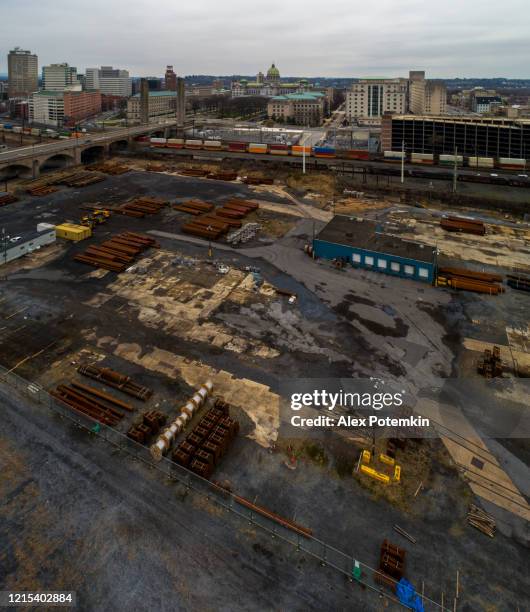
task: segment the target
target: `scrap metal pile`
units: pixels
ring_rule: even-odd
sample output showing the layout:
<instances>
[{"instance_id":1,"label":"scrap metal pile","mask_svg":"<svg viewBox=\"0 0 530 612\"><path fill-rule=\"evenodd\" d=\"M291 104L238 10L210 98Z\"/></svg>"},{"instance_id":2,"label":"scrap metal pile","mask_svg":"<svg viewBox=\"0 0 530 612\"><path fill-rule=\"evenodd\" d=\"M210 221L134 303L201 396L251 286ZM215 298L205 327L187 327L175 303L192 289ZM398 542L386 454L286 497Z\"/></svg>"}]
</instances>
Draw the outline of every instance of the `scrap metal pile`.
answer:
<instances>
[{"instance_id":1,"label":"scrap metal pile","mask_svg":"<svg viewBox=\"0 0 530 612\"><path fill-rule=\"evenodd\" d=\"M156 248L160 246L154 239L146 235L132 232L123 232L98 245L92 245L83 252L75 256L74 260L79 262L88 264L95 267L117 272L123 272L142 252L151 247Z\"/></svg>"},{"instance_id":2,"label":"scrap metal pile","mask_svg":"<svg viewBox=\"0 0 530 612\"><path fill-rule=\"evenodd\" d=\"M212 240L216 240L222 235L227 233L230 228L241 228L242 224L241 219L258 208L259 204L247 200L237 199L231 199L221 207L206 213L181 227L183 232ZM195 215L198 213L190 213Z\"/></svg>"},{"instance_id":3,"label":"scrap metal pile","mask_svg":"<svg viewBox=\"0 0 530 612\"><path fill-rule=\"evenodd\" d=\"M140 385L135 382L128 376L109 368L94 366L96 365L83 365L78 368L78 372L83 375L98 381L108 386L118 389L124 393L146 402L152 396L153 392L150 388Z\"/></svg>"},{"instance_id":4,"label":"scrap metal pile","mask_svg":"<svg viewBox=\"0 0 530 612\"><path fill-rule=\"evenodd\" d=\"M487 349L484 350L483 359L479 360L477 367L478 373L488 378L490 378L502 376L503 368L500 352L500 347L496 346L493 346L493 350Z\"/></svg>"},{"instance_id":5,"label":"scrap metal pile","mask_svg":"<svg viewBox=\"0 0 530 612\"><path fill-rule=\"evenodd\" d=\"M484 223L480 221L468 218L464 218L455 216L449 216L441 219L440 222L440 226L447 231L465 233L480 235L484 235L486 231Z\"/></svg>"},{"instance_id":6,"label":"scrap metal pile","mask_svg":"<svg viewBox=\"0 0 530 612\"><path fill-rule=\"evenodd\" d=\"M49 393L54 397L74 410L85 414L102 423L111 426L116 426L124 416L125 412L132 412L134 407L102 391L73 381L70 385L59 385L56 390L53 390Z\"/></svg>"},{"instance_id":7,"label":"scrap metal pile","mask_svg":"<svg viewBox=\"0 0 530 612\"><path fill-rule=\"evenodd\" d=\"M494 518L483 510L474 504L471 504L467 516L468 523L483 533L492 538L494 537L496 530L496 523Z\"/></svg>"},{"instance_id":8,"label":"scrap metal pile","mask_svg":"<svg viewBox=\"0 0 530 612\"><path fill-rule=\"evenodd\" d=\"M199 422L186 439L177 446L172 455L173 462L188 468L203 477L209 479L222 458L225 454L239 430L239 422L229 416L229 405L217 398L214 406Z\"/></svg>"},{"instance_id":9,"label":"scrap metal pile","mask_svg":"<svg viewBox=\"0 0 530 612\"><path fill-rule=\"evenodd\" d=\"M503 279L501 275L493 273L475 271L462 268L440 267L438 271L437 282L437 286L448 286L454 288L493 295L497 295L504 292L505 290L501 283Z\"/></svg>"}]
</instances>

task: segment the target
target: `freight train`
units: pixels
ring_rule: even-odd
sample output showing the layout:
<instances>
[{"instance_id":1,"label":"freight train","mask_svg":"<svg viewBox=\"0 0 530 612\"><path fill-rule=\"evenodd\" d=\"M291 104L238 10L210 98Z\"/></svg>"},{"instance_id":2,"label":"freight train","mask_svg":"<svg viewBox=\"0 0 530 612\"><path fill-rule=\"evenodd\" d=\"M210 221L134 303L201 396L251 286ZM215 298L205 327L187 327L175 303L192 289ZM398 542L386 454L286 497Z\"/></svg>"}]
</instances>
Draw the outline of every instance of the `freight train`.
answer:
<instances>
[{"instance_id":1,"label":"freight train","mask_svg":"<svg viewBox=\"0 0 530 612\"><path fill-rule=\"evenodd\" d=\"M364 149L354 149L346 150L328 146L309 146L280 144L256 143L174 138L159 138L143 136L139 136L136 141L143 142L149 141L151 148L168 148L198 150L225 151L269 155L300 157L304 155L312 158L343 159L367 161L401 162L403 155L407 163L426 166L435 165L454 167L455 163L459 167L464 166L475 169L492 169L497 168L505 170L526 171L526 160L518 158L501 158L438 154L408 153L404 154L400 151L386 151L382 153L374 153ZM440 178L438 174L435 178Z\"/></svg>"}]
</instances>

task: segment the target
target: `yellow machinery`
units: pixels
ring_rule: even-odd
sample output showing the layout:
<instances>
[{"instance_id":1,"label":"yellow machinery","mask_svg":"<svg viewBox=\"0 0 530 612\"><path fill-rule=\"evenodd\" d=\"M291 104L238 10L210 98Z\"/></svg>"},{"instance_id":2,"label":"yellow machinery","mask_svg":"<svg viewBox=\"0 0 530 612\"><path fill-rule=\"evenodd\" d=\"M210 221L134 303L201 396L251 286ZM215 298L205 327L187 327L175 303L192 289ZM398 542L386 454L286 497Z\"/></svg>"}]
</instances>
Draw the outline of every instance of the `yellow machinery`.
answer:
<instances>
[{"instance_id":1,"label":"yellow machinery","mask_svg":"<svg viewBox=\"0 0 530 612\"><path fill-rule=\"evenodd\" d=\"M378 458L379 463L383 464L380 469L385 469L386 466L393 469L391 474L386 473L369 465L372 459L372 455L369 450L363 449L361 456L361 460L360 471L374 479L389 485L392 480L396 482L400 482L401 473L401 469L400 465L396 464L395 459L385 454L381 453Z\"/></svg>"},{"instance_id":2,"label":"yellow machinery","mask_svg":"<svg viewBox=\"0 0 530 612\"><path fill-rule=\"evenodd\" d=\"M83 225L79 225L68 223L64 223L59 225L55 226L55 229L57 238L61 238L69 240L76 242L90 237L92 234L91 228Z\"/></svg>"}]
</instances>

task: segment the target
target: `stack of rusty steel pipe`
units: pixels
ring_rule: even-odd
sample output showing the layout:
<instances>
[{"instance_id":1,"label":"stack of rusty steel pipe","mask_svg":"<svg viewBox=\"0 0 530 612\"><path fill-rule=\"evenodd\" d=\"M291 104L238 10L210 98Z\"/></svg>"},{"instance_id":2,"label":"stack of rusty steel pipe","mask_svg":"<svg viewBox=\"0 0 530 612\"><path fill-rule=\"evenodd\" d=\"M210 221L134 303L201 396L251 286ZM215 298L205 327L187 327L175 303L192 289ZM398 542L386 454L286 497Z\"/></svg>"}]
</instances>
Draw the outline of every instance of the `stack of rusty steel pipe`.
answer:
<instances>
[{"instance_id":1,"label":"stack of rusty steel pipe","mask_svg":"<svg viewBox=\"0 0 530 612\"><path fill-rule=\"evenodd\" d=\"M153 393L152 389L138 384L128 376L109 368L96 366L92 364L78 366L78 372L85 376L99 381L108 386L118 389L124 393L146 402L151 397Z\"/></svg>"},{"instance_id":2,"label":"stack of rusty steel pipe","mask_svg":"<svg viewBox=\"0 0 530 612\"><path fill-rule=\"evenodd\" d=\"M447 231L465 233L479 235L483 235L487 232L485 226L482 221L455 216L449 216L441 219L440 222L440 226Z\"/></svg>"},{"instance_id":3,"label":"stack of rusty steel pipe","mask_svg":"<svg viewBox=\"0 0 530 612\"><path fill-rule=\"evenodd\" d=\"M102 423L111 426L116 426L124 415L124 411L132 412L134 408L130 405L101 390L81 384L73 381L70 385L63 384L58 386L56 390L52 390L50 394L57 399L75 411L85 414Z\"/></svg>"},{"instance_id":4,"label":"stack of rusty steel pipe","mask_svg":"<svg viewBox=\"0 0 530 612\"><path fill-rule=\"evenodd\" d=\"M151 237L133 232L123 232L98 245L92 245L82 253L75 256L74 260L79 262L88 264L100 268L116 272L123 272L127 266L134 262L138 255L149 247L159 248L159 244Z\"/></svg>"},{"instance_id":5,"label":"stack of rusty steel pipe","mask_svg":"<svg viewBox=\"0 0 530 612\"><path fill-rule=\"evenodd\" d=\"M157 213L168 204L167 200L160 198L146 196L142 196L131 201L123 204L114 209L116 213L137 218L142 218L146 215L152 215Z\"/></svg>"},{"instance_id":6,"label":"stack of rusty steel pipe","mask_svg":"<svg viewBox=\"0 0 530 612\"><path fill-rule=\"evenodd\" d=\"M437 281L439 285L447 285L456 289L460 289L493 295L497 295L504 292L505 290L501 283L503 279L501 275L494 273L474 271L462 268L444 267L438 268L438 276Z\"/></svg>"},{"instance_id":7,"label":"stack of rusty steel pipe","mask_svg":"<svg viewBox=\"0 0 530 612\"><path fill-rule=\"evenodd\" d=\"M183 232L212 240L216 240L222 235L228 232L229 228L239 228L243 225L241 219L259 207L257 203L246 200L238 199L232 199L227 202L221 207L206 213L181 227ZM173 207L179 210L193 214L198 213L186 210L181 207Z\"/></svg>"},{"instance_id":8,"label":"stack of rusty steel pipe","mask_svg":"<svg viewBox=\"0 0 530 612\"><path fill-rule=\"evenodd\" d=\"M205 213L213 210L214 206L213 204L201 201L202 200L190 200L181 203L173 205L173 209L179 211L188 213L194 215L201 215Z\"/></svg>"}]
</instances>

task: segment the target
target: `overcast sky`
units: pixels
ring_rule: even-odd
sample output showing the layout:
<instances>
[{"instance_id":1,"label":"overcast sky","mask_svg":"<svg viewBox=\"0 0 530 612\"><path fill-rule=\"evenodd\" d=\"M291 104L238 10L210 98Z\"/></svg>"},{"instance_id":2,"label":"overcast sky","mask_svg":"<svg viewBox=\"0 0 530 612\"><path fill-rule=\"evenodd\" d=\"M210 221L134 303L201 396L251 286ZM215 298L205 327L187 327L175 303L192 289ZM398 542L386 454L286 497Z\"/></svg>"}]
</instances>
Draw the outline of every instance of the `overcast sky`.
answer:
<instances>
[{"instance_id":1,"label":"overcast sky","mask_svg":"<svg viewBox=\"0 0 530 612\"><path fill-rule=\"evenodd\" d=\"M530 78L530 5L529 0L363 0L118 0L0 0L0 72L7 72L7 51L17 45L39 55L39 65L66 61L82 72L87 67L106 65L129 69L133 76L162 75L167 64L173 64L177 74L255 74L275 61L283 76L403 76L411 69L425 69L430 77L495 77Z\"/></svg>"}]
</instances>

